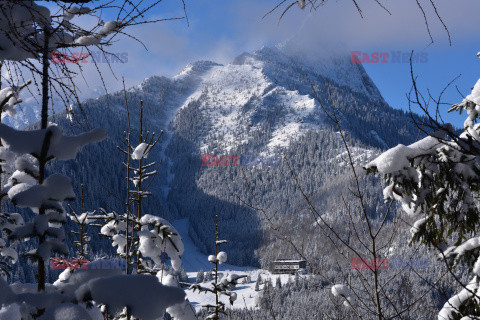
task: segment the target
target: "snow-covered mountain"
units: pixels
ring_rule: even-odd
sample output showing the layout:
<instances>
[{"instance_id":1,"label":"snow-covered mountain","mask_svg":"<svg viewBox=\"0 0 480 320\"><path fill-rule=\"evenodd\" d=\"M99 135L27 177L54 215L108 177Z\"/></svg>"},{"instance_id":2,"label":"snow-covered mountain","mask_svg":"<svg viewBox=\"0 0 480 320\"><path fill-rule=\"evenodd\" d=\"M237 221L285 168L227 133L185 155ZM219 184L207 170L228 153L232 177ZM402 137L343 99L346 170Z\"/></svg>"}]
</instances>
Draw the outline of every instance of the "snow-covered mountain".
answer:
<instances>
[{"instance_id":1,"label":"snow-covered mountain","mask_svg":"<svg viewBox=\"0 0 480 320\"><path fill-rule=\"evenodd\" d=\"M235 265L266 265L274 258L296 255L292 249L275 236L261 211L256 211L244 203L254 203L245 182L245 178L258 202L255 207L261 206L275 224L300 242L307 237L310 241L303 246L306 253L319 256L329 246L318 247L319 235L291 176L290 167L294 170L302 187L319 209L330 217L340 216L342 209L340 194L349 185L348 172L344 160L344 150L337 131L314 98L313 87L327 109L333 104L343 112L342 125L359 166L383 149L401 143L407 144L416 138L418 131L412 123L409 115L388 106L361 64L352 64L348 53L333 56L305 54L285 43L275 47L265 47L253 53L243 53L227 65L206 61L193 62L174 78L155 76L128 90L127 96L133 127L137 128L140 100L144 101L144 129L153 131L165 130L158 153L149 155L149 159L162 163L158 176L150 188L154 195L145 206L148 212L172 220L189 218L189 234L197 247L205 253L211 252L213 245L214 215L219 215L221 236L229 241L225 251L231 252L229 261ZM61 170L73 177L78 189L82 182L86 187L86 208L120 208L121 204L112 194L124 194L122 156L115 147L122 143L123 131L127 129L124 93L117 93L85 101L83 106L91 126L106 128L109 138L101 143L86 147L76 160L62 164ZM240 166L202 166L201 154L239 156ZM371 215L376 215L376 208L382 201L376 180L368 178L366 182L366 197ZM242 161L246 155L250 156L281 159L277 165L251 166ZM99 238L92 236L95 252L105 252L111 248ZM55 120L70 130L67 120L58 116Z\"/></svg>"},{"instance_id":2,"label":"snow-covered mountain","mask_svg":"<svg viewBox=\"0 0 480 320\"><path fill-rule=\"evenodd\" d=\"M207 61L201 61L190 64L179 74L172 79L174 84L191 87L192 91L190 95L177 100L172 106L175 112L182 109L187 109L193 104L208 125L199 138L199 149L214 152L228 152L255 139L255 135L262 130L266 120L269 124L268 141L261 152L273 152L277 147L286 148L293 139L297 139L308 131L317 129L323 117L312 94L311 84L330 82L348 88L373 100L383 101L380 93L360 64L352 64L348 55L341 57L334 57L311 60L299 54L287 55L283 46L265 47L251 54L243 53L226 66ZM151 85L152 79L148 79L136 89L141 90ZM222 136L222 143L218 145L218 136Z\"/></svg>"}]
</instances>

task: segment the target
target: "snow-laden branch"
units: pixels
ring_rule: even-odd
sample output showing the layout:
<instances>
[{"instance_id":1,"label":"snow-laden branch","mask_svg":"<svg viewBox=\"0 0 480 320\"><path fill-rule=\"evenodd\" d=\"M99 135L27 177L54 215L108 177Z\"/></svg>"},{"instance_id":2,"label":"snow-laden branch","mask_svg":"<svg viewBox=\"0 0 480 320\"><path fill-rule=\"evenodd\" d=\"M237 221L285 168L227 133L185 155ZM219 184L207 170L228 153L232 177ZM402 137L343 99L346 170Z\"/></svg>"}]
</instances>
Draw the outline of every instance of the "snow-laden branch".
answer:
<instances>
[{"instance_id":1,"label":"snow-laden branch","mask_svg":"<svg viewBox=\"0 0 480 320\"><path fill-rule=\"evenodd\" d=\"M90 143L102 141L106 136L106 132L102 129L94 129L88 132L73 136L64 136L62 130L57 126L51 126L46 129L40 130L34 130L26 131L14 129L4 124L0 124L0 138L8 144L10 150L20 155L25 154L30 154L36 157L40 156L43 144L48 132L51 134L47 158L55 158L59 160L69 160L75 158L78 153L80 148Z\"/></svg>"}]
</instances>

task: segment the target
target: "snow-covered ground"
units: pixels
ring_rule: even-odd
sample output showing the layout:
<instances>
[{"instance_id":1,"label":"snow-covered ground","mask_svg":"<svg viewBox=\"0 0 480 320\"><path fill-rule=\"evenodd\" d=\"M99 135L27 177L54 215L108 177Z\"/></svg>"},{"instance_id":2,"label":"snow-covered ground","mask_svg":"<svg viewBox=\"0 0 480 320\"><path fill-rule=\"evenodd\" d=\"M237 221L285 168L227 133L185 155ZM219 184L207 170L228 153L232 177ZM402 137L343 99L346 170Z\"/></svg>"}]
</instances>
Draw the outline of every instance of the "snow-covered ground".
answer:
<instances>
[{"instance_id":1,"label":"snow-covered ground","mask_svg":"<svg viewBox=\"0 0 480 320\"><path fill-rule=\"evenodd\" d=\"M246 283L242 279L234 291L237 293L237 299L233 306L228 303L228 297L222 296L221 299L228 308L255 308L258 296L264 288L264 284L259 285L259 291L255 291L255 287L257 279L260 275L262 280L271 279L274 286L276 282L277 277L280 277L281 283L284 284L288 282L290 278L293 280L293 276L289 275L274 275L266 270L244 267L240 267L227 264L222 264L219 268L222 277L233 273L239 275L248 275L250 281ZM195 283L198 271L202 270L205 272L211 270L214 265L208 262L208 257L197 248L188 234L188 219L174 220L173 225L181 235L184 245L184 255L182 255L182 267L186 270L190 283ZM209 304L215 304L215 296L212 294L207 294L186 290L187 296L192 305L197 311L201 309L202 305ZM200 285L208 287L209 283L205 282Z\"/></svg>"},{"instance_id":2,"label":"snow-covered ground","mask_svg":"<svg viewBox=\"0 0 480 320\"><path fill-rule=\"evenodd\" d=\"M273 275L268 271L260 269L254 269L256 270L242 271L233 271L227 270L221 271L222 275L226 276L230 273L234 273L240 275L249 275L251 281L247 283L243 283L242 279L234 291L237 295L237 299L231 307L228 301L228 297L222 295L220 300L225 303L226 307L231 308L250 308L256 308L258 295L262 292L265 284L259 285L259 291L255 291L256 280L260 274L262 281L271 278L274 287L275 285L277 277L280 277L281 283L286 284L291 277L293 282L293 275ZM186 290L187 296L192 305L197 311L201 309L202 305L209 304L215 304L215 295L200 293L197 291ZM188 272L189 282L194 283L196 278L197 272ZM208 286L208 283L202 283L203 286Z\"/></svg>"}]
</instances>

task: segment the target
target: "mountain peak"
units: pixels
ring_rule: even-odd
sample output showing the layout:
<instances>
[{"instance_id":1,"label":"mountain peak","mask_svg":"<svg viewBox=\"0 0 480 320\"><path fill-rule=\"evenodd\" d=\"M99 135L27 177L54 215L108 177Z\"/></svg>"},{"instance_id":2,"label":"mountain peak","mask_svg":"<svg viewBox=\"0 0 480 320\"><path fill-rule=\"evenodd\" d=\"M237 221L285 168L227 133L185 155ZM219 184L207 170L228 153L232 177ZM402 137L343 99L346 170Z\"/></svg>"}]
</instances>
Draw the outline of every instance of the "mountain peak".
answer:
<instances>
[{"instance_id":1,"label":"mountain peak","mask_svg":"<svg viewBox=\"0 0 480 320\"><path fill-rule=\"evenodd\" d=\"M288 41L272 46L265 46L253 53L243 53L235 58L231 64L234 65L250 65L254 67L261 68L265 74L271 78L276 78L281 81L277 75L287 73L300 73L304 75L314 83L320 78L327 78L327 80L332 81L339 85L348 87L357 92L382 101L384 100L378 89L370 78L361 64L351 62L350 52L345 47L340 44L329 49L323 48L319 45L311 45L309 49L302 47L295 41Z\"/></svg>"},{"instance_id":2,"label":"mountain peak","mask_svg":"<svg viewBox=\"0 0 480 320\"><path fill-rule=\"evenodd\" d=\"M245 52L244 52L238 56L233 60L231 64L234 65L240 65L251 64L255 61L255 57L253 54Z\"/></svg>"},{"instance_id":3,"label":"mountain peak","mask_svg":"<svg viewBox=\"0 0 480 320\"><path fill-rule=\"evenodd\" d=\"M188 75L195 75L203 73L209 70L213 67L218 66L223 66L223 65L212 61L204 60L200 60L188 64L179 74L174 77L175 79L179 79Z\"/></svg>"}]
</instances>

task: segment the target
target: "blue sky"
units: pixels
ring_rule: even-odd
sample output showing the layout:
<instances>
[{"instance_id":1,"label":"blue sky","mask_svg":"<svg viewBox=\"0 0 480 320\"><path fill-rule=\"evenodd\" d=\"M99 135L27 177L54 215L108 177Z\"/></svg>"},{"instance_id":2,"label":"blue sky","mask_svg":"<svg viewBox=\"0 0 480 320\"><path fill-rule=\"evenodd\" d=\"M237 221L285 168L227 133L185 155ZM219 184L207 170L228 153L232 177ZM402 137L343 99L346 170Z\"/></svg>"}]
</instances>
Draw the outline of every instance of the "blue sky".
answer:
<instances>
[{"instance_id":1,"label":"blue sky","mask_svg":"<svg viewBox=\"0 0 480 320\"><path fill-rule=\"evenodd\" d=\"M134 27L129 32L143 41L148 50L129 38L123 38L110 51L128 54L128 63L114 65L115 77L105 67L107 83L110 91L121 89L121 76L125 77L128 86L136 85L145 78L154 75L172 76L181 71L187 63L200 59L227 63L244 51L251 52L265 45L273 45L292 37L303 37L306 43L316 44L305 48L313 54L320 47L342 45L349 50L366 52L370 54L374 52L412 51L427 53L428 61L414 65L420 86L426 95L428 88L432 96L436 98L445 85L459 75L463 75L455 83L462 94L466 95L479 77L478 73L480 61L476 54L480 49L478 33L477 14L480 10L480 0L438 0L438 11L448 27L452 38L451 47L444 28L436 17L428 0L420 0L427 15L434 43L429 45L430 41L422 15L415 0L382 1L392 14L388 14L372 0L358 0L364 15L362 19L351 1L328 1L326 5L313 12L299 10L295 5L279 24L280 10L262 20L262 16L277 3L273 0L186 0L190 25L183 21L172 21ZM409 63L390 63L363 64L389 104L396 108L409 109L406 96L411 86ZM183 6L181 0L165 0L147 15L147 19L183 16ZM97 95L102 92L100 82L93 68L85 70L88 87L84 91L85 96ZM461 101L461 96L453 86L445 95L444 102L453 103ZM445 115L445 119L460 128L463 123L463 116Z\"/></svg>"}]
</instances>

